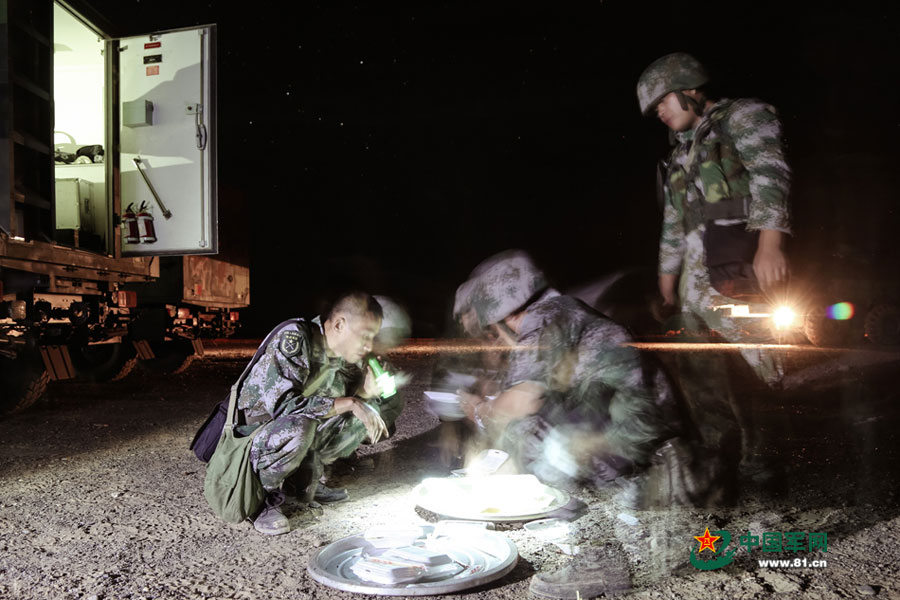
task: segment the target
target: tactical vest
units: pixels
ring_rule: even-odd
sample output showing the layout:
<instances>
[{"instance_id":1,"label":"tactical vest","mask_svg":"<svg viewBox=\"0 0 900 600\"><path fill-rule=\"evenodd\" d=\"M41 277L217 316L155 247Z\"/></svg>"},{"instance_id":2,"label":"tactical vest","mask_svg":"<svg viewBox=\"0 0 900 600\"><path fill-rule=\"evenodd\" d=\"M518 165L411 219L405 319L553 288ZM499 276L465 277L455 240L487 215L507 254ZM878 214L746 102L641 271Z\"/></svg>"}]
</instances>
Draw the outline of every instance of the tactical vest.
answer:
<instances>
[{"instance_id":1,"label":"tactical vest","mask_svg":"<svg viewBox=\"0 0 900 600\"><path fill-rule=\"evenodd\" d=\"M672 203L682 218L686 233L696 229L700 224L721 219L736 219L745 220L749 217L750 191L750 178L730 137L724 132L724 122L728 117L733 101L727 101L716 107L695 132L692 141L683 142L673 150L665 166L665 183ZM697 178L701 179L705 193L702 202L687 202L687 184ZM689 145L688 157L684 166L677 164L674 157Z\"/></svg>"}]
</instances>

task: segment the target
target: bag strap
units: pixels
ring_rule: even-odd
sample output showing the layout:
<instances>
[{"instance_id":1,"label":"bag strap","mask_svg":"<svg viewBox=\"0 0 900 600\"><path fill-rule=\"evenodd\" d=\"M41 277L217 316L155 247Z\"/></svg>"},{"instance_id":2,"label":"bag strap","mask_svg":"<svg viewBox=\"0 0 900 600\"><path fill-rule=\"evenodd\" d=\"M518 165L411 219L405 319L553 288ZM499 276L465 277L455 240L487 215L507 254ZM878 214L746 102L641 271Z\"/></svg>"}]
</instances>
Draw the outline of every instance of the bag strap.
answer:
<instances>
[{"instance_id":1,"label":"bag strap","mask_svg":"<svg viewBox=\"0 0 900 600\"><path fill-rule=\"evenodd\" d=\"M236 405L237 393L251 370L256 364L264 353L268 345L277 333L281 331L284 327L290 324L299 324L303 320L294 318L282 322L270 332L257 349L254 355L232 387L230 396L229 405L226 416L225 428L233 428L236 421Z\"/></svg>"},{"instance_id":2,"label":"bag strap","mask_svg":"<svg viewBox=\"0 0 900 600\"><path fill-rule=\"evenodd\" d=\"M237 382L231 388L229 404L226 414L226 420L224 426L225 429L233 429L235 422L235 415L237 392Z\"/></svg>"}]
</instances>

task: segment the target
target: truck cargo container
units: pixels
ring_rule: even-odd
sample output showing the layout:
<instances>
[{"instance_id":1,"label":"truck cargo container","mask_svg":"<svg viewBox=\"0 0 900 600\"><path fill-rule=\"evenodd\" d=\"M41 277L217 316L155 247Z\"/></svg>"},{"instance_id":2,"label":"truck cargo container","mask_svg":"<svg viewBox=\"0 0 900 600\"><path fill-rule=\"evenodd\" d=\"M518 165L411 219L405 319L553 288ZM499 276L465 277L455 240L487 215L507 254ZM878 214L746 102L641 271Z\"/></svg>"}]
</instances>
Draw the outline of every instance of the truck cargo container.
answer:
<instances>
[{"instance_id":1,"label":"truck cargo container","mask_svg":"<svg viewBox=\"0 0 900 600\"><path fill-rule=\"evenodd\" d=\"M173 370L190 355L202 351L202 338L233 335L239 323L239 310L249 305L249 264L245 234L228 232L226 215L236 225L242 220L240 194L220 194L217 186L216 137L216 25L147 33L122 32L83 2L54 0L0 0L0 161L0 413L21 410L37 400L50 380L77 378L112 379L136 361L150 369Z\"/></svg>"}]
</instances>

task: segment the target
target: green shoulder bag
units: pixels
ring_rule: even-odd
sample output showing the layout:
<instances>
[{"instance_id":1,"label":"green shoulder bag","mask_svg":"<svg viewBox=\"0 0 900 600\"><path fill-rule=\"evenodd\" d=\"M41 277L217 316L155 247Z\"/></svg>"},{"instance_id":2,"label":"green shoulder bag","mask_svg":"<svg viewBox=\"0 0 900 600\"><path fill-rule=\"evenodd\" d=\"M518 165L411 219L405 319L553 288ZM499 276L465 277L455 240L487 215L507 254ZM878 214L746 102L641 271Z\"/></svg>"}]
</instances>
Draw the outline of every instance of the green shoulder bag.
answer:
<instances>
[{"instance_id":1,"label":"green shoulder bag","mask_svg":"<svg viewBox=\"0 0 900 600\"><path fill-rule=\"evenodd\" d=\"M257 513L265 497L265 491L253 469L250 458L251 442L261 429L260 427L249 436L236 438L234 434L237 388L237 383L232 388L224 429L213 455L208 463L204 483L204 496L215 514L229 523L239 523Z\"/></svg>"}]
</instances>

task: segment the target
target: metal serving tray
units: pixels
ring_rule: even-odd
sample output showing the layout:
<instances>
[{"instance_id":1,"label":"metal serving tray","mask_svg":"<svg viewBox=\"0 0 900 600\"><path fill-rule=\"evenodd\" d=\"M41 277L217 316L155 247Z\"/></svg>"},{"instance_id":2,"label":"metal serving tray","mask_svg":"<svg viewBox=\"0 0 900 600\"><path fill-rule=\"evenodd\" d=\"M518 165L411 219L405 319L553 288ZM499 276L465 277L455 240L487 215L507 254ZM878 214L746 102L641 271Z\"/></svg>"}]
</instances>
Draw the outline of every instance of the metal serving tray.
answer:
<instances>
[{"instance_id":1,"label":"metal serving tray","mask_svg":"<svg viewBox=\"0 0 900 600\"><path fill-rule=\"evenodd\" d=\"M511 505L516 500L514 492L511 504L504 506L503 497L480 509L457 498L480 497L486 495L477 488L481 482L487 483L494 490L508 486L509 491L515 489L515 478L532 477L521 475L501 475L477 477L452 477L440 479L427 479L413 489L412 496L417 506L442 518L501 523L514 523L546 518L567 505L571 498L568 492L539 483L536 479L534 484L541 493L549 497L548 503L534 510L520 510Z\"/></svg>"},{"instance_id":2,"label":"metal serving tray","mask_svg":"<svg viewBox=\"0 0 900 600\"><path fill-rule=\"evenodd\" d=\"M442 569L443 573L408 583L378 583L361 579L350 568L373 549L362 533L336 541L321 549L309 560L308 571L312 578L320 583L343 591L379 595L423 596L445 594L482 585L503 577L515 567L518 559L517 547L501 533L477 527L459 527L451 529L441 535L433 535L437 526L422 526L424 535L415 542L448 555L459 568L454 570Z\"/></svg>"}]
</instances>

